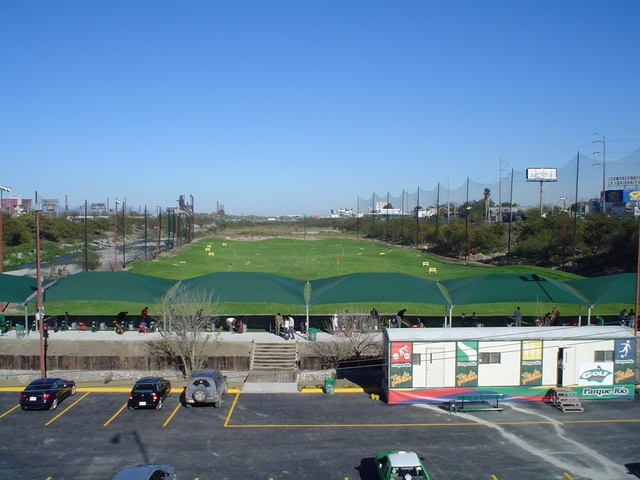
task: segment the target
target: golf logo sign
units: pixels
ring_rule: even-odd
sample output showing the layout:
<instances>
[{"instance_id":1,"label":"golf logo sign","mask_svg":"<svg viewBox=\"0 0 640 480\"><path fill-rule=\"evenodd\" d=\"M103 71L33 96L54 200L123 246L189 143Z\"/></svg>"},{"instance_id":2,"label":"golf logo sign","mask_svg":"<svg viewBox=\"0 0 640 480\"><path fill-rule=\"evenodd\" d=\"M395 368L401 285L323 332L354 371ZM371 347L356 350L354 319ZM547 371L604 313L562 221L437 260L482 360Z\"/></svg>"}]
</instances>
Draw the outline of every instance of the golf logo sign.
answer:
<instances>
[{"instance_id":1,"label":"golf logo sign","mask_svg":"<svg viewBox=\"0 0 640 480\"><path fill-rule=\"evenodd\" d=\"M601 363L595 363L579 364L579 374L578 385L613 385L613 362L605 362Z\"/></svg>"}]
</instances>

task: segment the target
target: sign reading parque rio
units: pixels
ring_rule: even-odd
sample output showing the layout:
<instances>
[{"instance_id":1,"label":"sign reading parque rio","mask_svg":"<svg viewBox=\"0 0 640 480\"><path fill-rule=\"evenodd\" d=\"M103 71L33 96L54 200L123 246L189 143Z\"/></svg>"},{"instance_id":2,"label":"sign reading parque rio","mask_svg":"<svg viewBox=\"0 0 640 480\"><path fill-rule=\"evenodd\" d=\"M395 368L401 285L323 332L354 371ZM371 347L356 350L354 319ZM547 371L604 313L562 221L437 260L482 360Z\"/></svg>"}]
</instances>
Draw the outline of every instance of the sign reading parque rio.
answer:
<instances>
[{"instance_id":1,"label":"sign reading parque rio","mask_svg":"<svg viewBox=\"0 0 640 480\"><path fill-rule=\"evenodd\" d=\"M614 398L627 397L632 398L634 389L632 384L627 386L603 387L584 387L581 392L577 390L578 395L583 398Z\"/></svg>"}]
</instances>

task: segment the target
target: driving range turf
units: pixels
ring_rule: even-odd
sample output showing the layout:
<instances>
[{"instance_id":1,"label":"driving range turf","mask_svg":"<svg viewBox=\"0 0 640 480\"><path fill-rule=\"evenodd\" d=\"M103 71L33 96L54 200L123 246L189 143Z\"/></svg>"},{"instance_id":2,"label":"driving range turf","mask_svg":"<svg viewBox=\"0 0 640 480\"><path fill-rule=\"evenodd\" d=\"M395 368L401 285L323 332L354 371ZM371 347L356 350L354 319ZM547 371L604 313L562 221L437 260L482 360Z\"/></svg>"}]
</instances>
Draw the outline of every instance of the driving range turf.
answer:
<instances>
[{"instance_id":1,"label":"driving range turf","mask_svg":"<svg viewBox=\"0 0 640 480\"><path fill-rule=\"evenodd\" d=\"M300 239L274 238L255 240L249 237L220 237L199 239L190 244L175 248L152 261L132 261L127 264L127 270L134 273L178 280L191 278L215 272L259 272L311 280L354 273L377 272L396 272L434 280L443 280L489 273L521 273L536 274L562 281L582 278L570 273L532 266L491 266L445 258L415 249L404 248L374 241L343 238L314 239L310 234L300 235ZM69 311L76 315L113 315L121 310L137 312L147 305L140 303L100 301L47 302L47 315L55 315ZM264 303L225 303L222 314L271 314L281 310L296 315L305 314L305 307ZM446 312L442 306L423 304L380 303L375 305L380 314L392 314L405 307L407 315L428 316L444 316ZM454 316L464 311L477 311L479 316L511 315L515 307L510 302L454 307ZM354 303L349 305L337 304L312 306L310 314L330 314L344 310L368 312L372 305ZM551 310L552 305L531 303L521 305L524 316L530 316L542 311ZM609 305L592 309L592 315L617 313L622 306ZM558 305L564 315L578 315L578 305ZM152 314L155 306L149 305ZM429 262L429 269L423 262Z\"/></svg>"}]
</instances>

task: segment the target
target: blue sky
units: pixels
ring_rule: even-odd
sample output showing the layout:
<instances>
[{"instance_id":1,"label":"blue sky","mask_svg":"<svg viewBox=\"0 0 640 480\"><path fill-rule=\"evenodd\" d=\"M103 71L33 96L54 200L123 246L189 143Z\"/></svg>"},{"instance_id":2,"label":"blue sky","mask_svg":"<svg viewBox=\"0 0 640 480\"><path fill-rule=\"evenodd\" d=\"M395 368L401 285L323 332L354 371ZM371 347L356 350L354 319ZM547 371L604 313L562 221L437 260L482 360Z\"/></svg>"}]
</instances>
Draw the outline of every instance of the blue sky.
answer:
<instances>
[{"instance_id":1,"label":"blue sky","mask_svg":"<svg viewBox=\"0 0 640 480\"><path fill-rule=\"evenodd\" d=\"M356 197L435 188L439 182L456 189L467 180L489 185L497 183L501 157L506 157L504 168L559 167L573 160L578 151L588 156L602 148L592 133L606 134L607 162L625 164L629 174L640 174L638 155L629 155L640 147L640 3L636 1L452 1L358 1L186 2L98 1L1 2L0 6L0 183L26 198L68 198L69 206L126 198L129 208L177 205L178 195L194 196L197 212L211 212L219 201L234 215L328 214L331 209L356 206ZM537 204L537 188L529 189L514 196L514 201ZM599 196L598 182L581 188L581 198ZM597 155L583 167L598 178Z\"/></svg>"}]
</instances>

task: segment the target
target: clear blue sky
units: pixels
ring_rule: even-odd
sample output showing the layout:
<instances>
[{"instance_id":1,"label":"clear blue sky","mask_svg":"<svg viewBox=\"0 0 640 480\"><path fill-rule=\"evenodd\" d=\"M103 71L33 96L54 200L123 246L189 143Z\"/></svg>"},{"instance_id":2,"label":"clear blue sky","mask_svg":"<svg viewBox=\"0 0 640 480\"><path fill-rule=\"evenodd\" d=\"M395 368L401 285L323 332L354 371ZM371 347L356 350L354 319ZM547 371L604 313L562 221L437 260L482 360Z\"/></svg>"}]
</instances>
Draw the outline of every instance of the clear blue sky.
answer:
<instances>
[{"instance_id":1,"label":"clear blue sky","mask_svg":"<svg viewBox=\"0 0 640 480\"><path fill-rule=\"evenodd\" d=\"M195 196L196 212L213 211L217 200L235 215L328 214L331 208L355 207L357 197L434 188L440 182L456 188L466 182L497 183L500 156L508 158L504 168L559 167L572 160L577 151L588 155L600 149L592 133L606 134L607 162L623 159L640 146L640 7L639 1L315 1L4 1L0 7L0 182L24 197L66 198L70 206L126 198L130 208L176 205L179 194ZM629 174L640 174L637 156L632 161Z\"/></svg>"}]
</instances>

